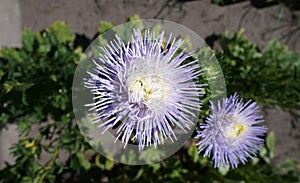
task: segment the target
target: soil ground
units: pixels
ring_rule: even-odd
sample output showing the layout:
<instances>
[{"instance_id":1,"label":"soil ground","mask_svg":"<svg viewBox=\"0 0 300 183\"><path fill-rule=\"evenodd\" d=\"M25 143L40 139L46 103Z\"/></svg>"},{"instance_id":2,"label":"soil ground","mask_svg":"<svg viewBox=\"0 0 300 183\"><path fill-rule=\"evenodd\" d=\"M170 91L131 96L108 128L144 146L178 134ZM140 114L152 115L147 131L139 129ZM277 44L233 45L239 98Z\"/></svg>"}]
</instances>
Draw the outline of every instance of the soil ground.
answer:
<instances>
[{"instance_id":1,"label":"soil ground","mask_svg":"<svg viewBox=\"0 0 300 183\"><path fill-rule=\"evenodd\" d=\"M226 30L234 32L242 28L246 29L246 34L251 41L257 44L260 48L264 49L269 41L273 39L279 39L283 43L287 44L291 50L300 51L300 28L295 25L296 23L288 9L283 6L278 5L260 9L254 7L247 1L222 7L212 4L210 0L113 0L71 0L66 1L58 0L45 0L41 1L35 0L21 0L20 4L23 26L31 28L35 31L39 31L50 26L55 20L62 20L68 23L75 32L83 34L90 38L94 36L98 29L100 20L106 20L118 25L125 22L131 15L138 14L141 18L148 19L163 19L173 21L186 26L194 31L204 38L214 34L219 34Z\"/></svg>"}]
</instances>

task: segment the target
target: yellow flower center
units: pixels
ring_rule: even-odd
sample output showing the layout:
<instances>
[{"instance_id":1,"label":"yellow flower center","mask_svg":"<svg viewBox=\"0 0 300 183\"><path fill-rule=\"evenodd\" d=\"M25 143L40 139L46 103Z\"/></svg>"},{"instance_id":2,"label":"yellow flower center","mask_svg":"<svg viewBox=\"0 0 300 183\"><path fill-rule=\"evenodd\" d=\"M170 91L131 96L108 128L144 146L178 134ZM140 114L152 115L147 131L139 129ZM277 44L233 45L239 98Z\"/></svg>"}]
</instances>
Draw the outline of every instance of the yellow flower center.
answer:
<instances>
[{"instance_id":1,"label":"yellow flower center","mask_svg":"<svg viewBox=\"0 0 300 183\"><path fill-rule=\"evenodd\" d=\"M226 136L229 138L233 139L239 136L244 134L246 130L247 127L245 127L247 126L240 123L234 123L236 124L232 124L231 127L230 125L226 131Z\"/></svg>"},{"instance_id":2,"label":"yellow flower center","mask_svg":"<svg viewBox=\"0 0 300 183\"><path fill-rule=\"evenodd\" d=\"M165 83L161 78L160 76L154 76L156 75L152 76L146 77L145 76L138 79L134 79L130 80L129 85L129 93L131 98L133 102L138 102L142 101L150 108L154 106L154 105L158 105L164 98L166 95L166 87Z\"/></svg>"}]
</instances>

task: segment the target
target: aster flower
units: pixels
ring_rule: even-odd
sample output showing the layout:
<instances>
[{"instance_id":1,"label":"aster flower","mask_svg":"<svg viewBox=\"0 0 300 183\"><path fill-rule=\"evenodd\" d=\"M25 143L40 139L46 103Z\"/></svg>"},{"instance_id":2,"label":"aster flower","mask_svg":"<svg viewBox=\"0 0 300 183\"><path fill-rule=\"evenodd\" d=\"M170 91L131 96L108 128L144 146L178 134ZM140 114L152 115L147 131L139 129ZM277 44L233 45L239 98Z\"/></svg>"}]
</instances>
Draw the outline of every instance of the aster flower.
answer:
<instances>
[{"instance_id":1,"label":"aster flower","mask_svg":"<svg viewBox=\"0 0 300 183\"><path fill-rule=\"evenodd\" d=\"M263 126L256 125L259 123L264 122L263 117L259 113L258 107L256 103L250 100L244 104L241 99L237 99L239 95L235 94L218 102L217 106L211 103L211 115L206 119L206 123L200 126L201 130L199 130L197 138L201 138L197 144L200 153L205 149L204 156L211 156L215 167L223 166L227 169L231 168L236 168L239 162L246 163L248 158L253 158L259 149L259 145L265 141L260 137L264 135L267 129Z\"/></svg>"},{"instance_id":2,"label":"aster flower","mask_svg":"<svg viewBox=\"0 0 300 183\"><path fill-rule=\"evenodd\" d=\"M118 36L105 47L101 47L103 53L99 54L98 58L93 60L95 66L92 70L88 71L90 78L85 78L85 87L89 89L94 96L94 103L88 104L90 113L94 115L94 119L95 123L99 123L98 127L103 129L103 133L110 129L115 129L114 134L116 140L120 139L124 145L124 149L129 142L137 142L141 151L146 146L164 144L164 139L176 140L176 135L173 130L175 126L185 131L195 124L190 117L196 117L194 111L198 111L200 106L200 97L203 85L196 83L197 79L201 74L197 60L187 62L187 59L191 59L193 52L186 53L186 50L180 50L183 40L170 37L164 43L164 31L157 37L148 30L143 34L139 31L135 30L131 41L127 44L122 41Z\"/></svg>"}]
</instances>

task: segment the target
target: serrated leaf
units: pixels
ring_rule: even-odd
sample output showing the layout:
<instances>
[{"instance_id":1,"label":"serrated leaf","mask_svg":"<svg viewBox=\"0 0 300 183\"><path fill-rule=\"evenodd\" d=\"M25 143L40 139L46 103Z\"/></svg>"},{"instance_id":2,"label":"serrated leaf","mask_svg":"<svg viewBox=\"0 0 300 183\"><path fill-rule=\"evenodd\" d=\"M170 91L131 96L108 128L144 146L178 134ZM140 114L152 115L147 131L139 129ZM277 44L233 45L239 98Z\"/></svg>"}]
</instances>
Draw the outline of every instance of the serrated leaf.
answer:
<instances>
[{"instance_id":1,"label":"serrated leaf","mask_svg":"<svg viewBox=\"0 0 300 183\"><path fill-rule=\"evenodd\" d=\"M36 39L38 43L38 53L41 55L46 55L49 51L50 53L51 47L51 42L50 44L49 40L45 39L46 35L46 33L44 32L42 33L37 33L36 35Z\"/></svg>"},{"instance_id":2,"label":"serrated leaf","mask_svg":"<svg viewBox=\"0 0 300 183\"><path fill-rule=\"evenodd\" d=\"M26 51L31 52L33 51L33 49L35 37L34 33L30 30L28 29L24 29L24 30L22 34L22 41L23 47Z\"/></svg>"},{"instance_id":3,"label":"serrated leaf","mask_svg":"<svg viewBox=\"0 0 300 183\"><path fill-rule=\"evenodd\" d=\"M1 57L2 57L8 60L9 61L13 61L17 63L21 63L24 62L24 58L25 54L23 51L13 48L2 48L1 53Z\"/></svg>"},{"instance_id":4,"label":"serrated leaf","mask_svg":"<svg viewBox=\"0 0 300 183\"><path fill-rule=\"evenodd\" d=\"M101 34L114 27L114 26L111 22L105 21L100 21L100 26L98 30L100 34Z\"/></svg>"},{"instance_id":5,"label":"serrated leaf","mask_svg":"<svg viewBox=\"0 0 300 183\"><path fill-rule=\"evenodd\" d=\"M53 23L50 28L50 32L55 36L57 42L60 43L66 43L74 41L75 37L75 35L71 30L69 26L65 23L61 21L59 21L54 23Z\"/></svg>"},{"instance_id":6,"label":"serrated leaf","mask_svg":"<svg viewBox=\"0 0 300 183\"><path fill-rule=\"evenodd\" d=\"M126 23L120 27L117 27L117 29L113 29L117 34L125 43L130 41L134 32L134 30L138 30L142 31L144 27L143 23L139 17L138 15L133 15L135 16L130 17L128 23Z\"/></svg>"},{"instance_id":7,"label":"serrated leaf","mask_svg":"<svg viewBox=\"0 0 300 183\"><path fill-rule=\"evenodd\" d=\"M19 122L17 124L17 130L18 130L20 135L25 134L23 133L28 133L30 131L32 123L29 122L25 120L19 120Z\"/></svg>"},{"instance_id":8,"label":"serrated leaf","mask_svg":"<svg viewBox=\"0 0 300 183\"><path fill-rule=\"evenodd\" d=\"M134 15L129 18L129 22L140 21L141 21L141 19L139 15L137 14Z\"/></svg>"}]
</instances>

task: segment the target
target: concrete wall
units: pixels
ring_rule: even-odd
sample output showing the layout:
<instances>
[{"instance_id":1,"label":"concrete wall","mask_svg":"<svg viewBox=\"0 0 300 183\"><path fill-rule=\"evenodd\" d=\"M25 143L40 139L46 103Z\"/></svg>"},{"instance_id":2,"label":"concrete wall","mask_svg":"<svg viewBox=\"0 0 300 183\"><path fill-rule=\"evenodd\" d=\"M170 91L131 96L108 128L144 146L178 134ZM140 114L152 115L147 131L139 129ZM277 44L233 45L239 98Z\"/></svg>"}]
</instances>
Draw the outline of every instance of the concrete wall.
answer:
<instances>
[{"instance_id":1,"label":"concrete wall","mask_svg":"<svg viewBox=\"0 0 300 183\"><path fill-rule=\"evenodd\" d=\"M21 46L21 18L20 13L19 0L0 0L0 48L2 47ZM17 142L18 136L16 130L16 125L10 125L0 133L0 169L4 167L6 162L13 163L13 159L9 153L9 149L12 143Z\"/></svg>"}]
</instances>

